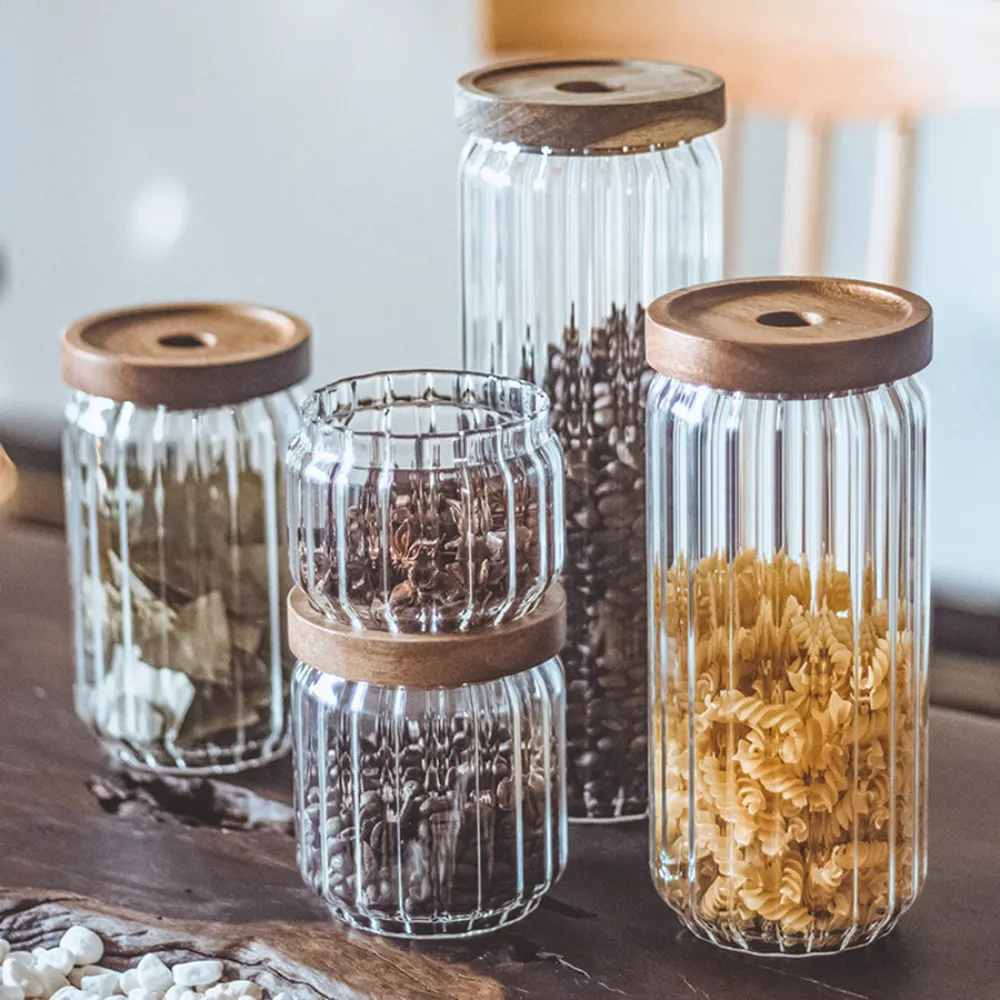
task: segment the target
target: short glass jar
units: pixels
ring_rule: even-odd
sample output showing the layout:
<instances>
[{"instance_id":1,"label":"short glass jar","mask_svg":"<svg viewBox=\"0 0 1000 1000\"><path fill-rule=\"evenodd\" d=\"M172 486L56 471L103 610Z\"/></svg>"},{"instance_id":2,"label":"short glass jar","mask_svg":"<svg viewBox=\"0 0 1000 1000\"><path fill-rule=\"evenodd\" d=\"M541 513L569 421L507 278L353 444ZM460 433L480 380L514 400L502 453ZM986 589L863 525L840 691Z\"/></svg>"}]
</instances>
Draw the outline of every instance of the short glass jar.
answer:
<instances>
[{"instance_id":1,"label":"short glass jar","mask_svg":"<svg viewBox=\"0 0 1000 1000\"><path fill-rule=\"evenodd\" d=\"M565 688L557 653L565 639L565 598L556 584L532 612L514 621L469 632L407 635L353 629L322 616L297 587L289 598L290 642L299 660L292 686L298 863L306 883L322 896L334 916L357 928L403 937L466 937L510 923L532 911L565 869L567 846L565 798Z\"/></svg>"},{"instance_id":2,"label":"short glass jar","mask_svg":"<svg viewBox=\"0 0 1000 1000\"><path fill-rule=\"evenodd\" d=\"M675 293L653 302L647 314L647 358L658 372L649 394L648 486L651 643L651 871L659 892L695 935L728 947L756 952L815 953L863 946L888 932L920 892L927 866L927 675L929 600L926 524L927 401L916 374L932 357L931 309L923 299L902 290L848 280L777 278L725 282Z\"/></svg>"},{"instance_id":3,"label":"short glass jar","mask_svg":"<svg viewBox=\"0 0 1000 1000\"><path fill-rule=\"evenodd\" d=\"M292 662L284 641L283 602L289 588L284 523L284 453L300 422L291 390L309 371L309 328L295 316L256 306L199 303L153 306L108 313L82 320L65 332L62 350L64 380L74 391L67 407L63 447L67 531L74 616L77 711L114 758L134 769L177 774L225 773L259 765L287 751L291 739L286 697Z\"/></svg>"},{"instance_id":4,"label":"short glass jar","mask_svg":"<svg viewBox=\"0 0 1000 1000\"><path fill-rule=\"evenodd\" d=\"M465 366L528 379L542 386L551 398L551 422L566 455L566 562L563 580L568 602L569 638L563 656L568 686L569 807L572 819L611 822L642 818L647 812L645 492L645 400L651 373L644 359L643 307L667 291L722 276L722 168L711 134L725 122L724 84L716 73L679 64L609 59L542 60L503 63L469 73L459 81L455 106L459 125L469 134L459 170L462 247L462 299Z\"/></svg>"},{"instance_id":5,"label":"short glass jar","mask_svg":"<svg viewBox=\"0 0 1000 1000\"><path fill-rule=\"evenodd\" d=\"M549 426L549 403L543 391L519 379L451 371L407 371L380 373L337 382L312 394L303 404L303 427L288 455L289 533L295 550L291 571L315 608L332 619L352 626L399 632L466 631L529 615L563 567L563 460L559 443Z\"/></svg>"}]
</instances>

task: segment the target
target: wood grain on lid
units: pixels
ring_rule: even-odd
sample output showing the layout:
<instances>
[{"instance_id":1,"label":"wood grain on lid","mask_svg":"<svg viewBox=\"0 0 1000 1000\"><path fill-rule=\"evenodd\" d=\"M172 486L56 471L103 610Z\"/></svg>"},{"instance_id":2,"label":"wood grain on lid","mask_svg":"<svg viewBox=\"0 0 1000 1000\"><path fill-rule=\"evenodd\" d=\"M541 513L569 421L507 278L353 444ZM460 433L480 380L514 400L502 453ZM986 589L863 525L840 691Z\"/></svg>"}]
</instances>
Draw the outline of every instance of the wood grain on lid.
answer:
<instances>
[{"instance_id":1,"label":"wood grain on lid","mask_svg":"<svg viewBox=\"0 0 1000 1000\"><path fill-rule=\"evenodd\" d=\"M675 145L715 131L725 125L725 90L722 78L708 70L675 63L605 59L527 60L499 64L466 74L458 82L455 110L460 128L474 135L537 149L605 153L642 150Z\"/></svg>"},{"instance_id":2,"label":"wood grain on lid","mask_svg":"<svg viewBox=\"0 0 1000 1000\"><path fill-rule=\"evenodd\" d=\"M810 395L865 389L907 377L925 368L932 358L932 310L927 300L903 289L852 279L776 277L732 280L683 289L655 300L647 309L645 328L647 360L654 369L672 378L727 390L764 394Z\"/></svg>"},{"instance_id":3,"label":"wood grain on lid","mask_svg":"<svg viewBox=\"0 0 1000 1000\"><path fill-rule=\"evenodd\" d=\"M67 386L90 394L145 406L163 405L175 409L201 409L247 401L286 389L303 380L310 372L310 327L295 315L267 307L232 303L175 303L117 310L79 320L64 333L62 344L62 373Z\"/></svg>"},{"instance_id":4,"label":"wood grain on lid","mask_svg":"<svg viewBox=\"0 0 1000 1000\"><path fill-rule=\"evenodd\" d=\"M561 585L552 585L534 612L513 622L465 633L399 634L369 630L355 630L328 619L312 607L302 589L294 588L288 596L288 629L290 649L299 660L315 668L351 681L363 681L386 687L403 686L416 689L453 688L468 683L484 683L540 665L560 652L566 640L566 601Z\"/></svg>"}]
</instances>

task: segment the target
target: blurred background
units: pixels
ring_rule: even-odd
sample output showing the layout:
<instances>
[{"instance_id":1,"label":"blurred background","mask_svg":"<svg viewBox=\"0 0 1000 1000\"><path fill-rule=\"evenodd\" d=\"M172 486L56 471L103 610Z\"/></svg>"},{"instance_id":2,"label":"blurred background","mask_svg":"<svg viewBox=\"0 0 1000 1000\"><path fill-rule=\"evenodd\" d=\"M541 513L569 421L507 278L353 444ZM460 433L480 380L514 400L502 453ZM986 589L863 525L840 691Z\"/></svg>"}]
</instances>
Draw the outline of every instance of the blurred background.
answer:
<instances>
[{"instance_id":1,"label":"blurred background","mask_svg":"<svg viewBox=\"0 0 1000 1000\"><path fill-rule=\"evenodd\" d=\"M1000 3L995 0L545 0L142 0L89 0L85 3L4 0L0 15L0 437L20 465L54 466L63 396L57 344L62 327L81 314L133 302L198 298L255 300L297 311L315 326L315 382L377 368L459 364L456 169L462 138L452 124L452 89L457 75L489 59L541 52L669 58L709 65L727 77L734 117L721 139L727 168L728 272L826 272L896 280L929 297L937 312L936 357L927 377L933 401L932 547L935 594L946 611L991 617L1000 604L997 501L1000 479L994 444L1000 430L1000 240ZM977 627L992 640L1000 630L982 620Z\"/></svg>"}]
</instances>

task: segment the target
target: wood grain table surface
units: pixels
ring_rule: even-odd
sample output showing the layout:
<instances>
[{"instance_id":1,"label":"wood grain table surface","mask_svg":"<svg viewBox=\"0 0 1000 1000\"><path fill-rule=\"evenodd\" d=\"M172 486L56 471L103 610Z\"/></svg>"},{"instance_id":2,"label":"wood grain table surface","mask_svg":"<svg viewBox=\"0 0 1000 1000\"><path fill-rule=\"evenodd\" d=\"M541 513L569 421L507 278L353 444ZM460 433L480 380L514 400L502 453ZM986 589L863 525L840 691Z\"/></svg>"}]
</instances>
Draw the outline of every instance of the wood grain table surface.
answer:
<instances>
[{"instance_id":1,"label":"wood grain table surface","mask_svg":"<svg viewBox=\"0 0 1000 1000\"><path fill-rule=\"evenodd\" d=\"M932 712L930 874L922 897L889 939L865 950L827 958L755 958L723 951L692 939L658 898L647 875L645 823L613 828L571 826L569 869L536 913L506 930L464 943L402 945L336 925L298 877L294 839L279 820L253 829L230 829L181 817L141 797L124 805L107 793L109 772L93 738L72 712L72 669L64 547L61 535L0 522L0 931L28 943L46 938L32 932L24 916L33 906L57 927L75 907L100 922L103 909L136 911L134 935L167 948L177 921L204 930L204 941L273 937L312 969L297 996L397 1000L522 997L550 1000L628 997L637 1000L946 1000L950 997L1000 999L1000 721L937 708ZM288 762L239 781L254 796L275 801L279 816L291 798Z\"/></svg>"}]
</instances>

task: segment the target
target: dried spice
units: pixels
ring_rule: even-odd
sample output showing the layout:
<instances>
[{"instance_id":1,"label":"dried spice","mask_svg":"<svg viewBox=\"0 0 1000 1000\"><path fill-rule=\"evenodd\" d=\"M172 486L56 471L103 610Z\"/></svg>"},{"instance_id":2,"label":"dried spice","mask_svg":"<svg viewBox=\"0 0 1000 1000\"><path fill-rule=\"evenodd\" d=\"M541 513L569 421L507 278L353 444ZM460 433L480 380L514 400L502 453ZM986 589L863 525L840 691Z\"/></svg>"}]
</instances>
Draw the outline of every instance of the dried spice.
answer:
<instances>
[{"instance_id":1,"label":"dried spice","mask_svg":"<svg viewBox=\"0 0 1000 1000\"><path fill-rule=\"evenodd\" d=\"M396 471L386 491L381 470L372 468L361 488L353 492L347 512L343 562L340 557L335 504L331 497L325 526L316 533L312 546L299 526L300 577L315 604L333 619L362 627L410 632L463 630L519 617L534 610L548 581L540 576L538 485L532 477L514 474L507 477L471 465L463 471Z\"/></svg>"},{"instance_id":2,"label":"dried spice","mask_svg":"<svg viewBox=\"0 0 1000 1000\"><path fill-rule=\"evenodd\" d=\"M851 578L824 559L814 587L807 564L780 554L765 560L749 549L729 563L716 555L701 560L691 576L682 561L668 571L662 603L658 581L654 604L657 627L665 632L666 662L655 662L653 876L660 893L691 926L737 948L752 942L785 947L833 948L864 943L883 931L913 901L917 879L915 841L925 827L924 788L916 785L915 759L920 712L908 602L903 599L892 622L887 601L876 597L872 566L864 572L860 610L852 607ZM689 636L693 631L695 662L689 662ZM689 842L693 809L695 844Z\"/></svg>"},{"instance_id":3,"label":"dried spice","mask_svg":"<svg viewBox=\"0 0 1000 1000\"><path fill-rule=\"evenodd\" d=\"M522 377L539 380L551 400L551 422L566 454L566 555L563 582L567 594L568 638L562 656L567 678L568 801L571 816L601 819L643 815L647 807L647 636L645 521L645 399L651 372L645 362L642 306L631 312L614 308L605 324L593 329L585 345L572 316L559 344L549 345L546 371L540 374L527 366Z\"/></svg>"},{"instance_id":4,"label":"dried spice","mask_svg":"<svg viewBox=\"0 0 1000 1000\"><path fill-rule=\"evenodd\" d=\"M349 922L390 933L445 933L450 922L452 931L465 932L497 923L505 913L531 908L557 872L558 817L548 803L559 801L555 734L526 716L519 721L520 743L515 744L510 725L487 712L477 720L459 711L451 716L409 709L398 724L390 713L373 718L353 751L350 722L328 720L329 744L311 747L297 762L299 781L300 858L306 882L326 897L336 914ZM485 704L499 695L486 687L479 692Z\"/></svg>"},{"instance_id":5,"label":"dried spice","mask_svg":"<svg viewBox=\"0 0 1000 1000\"><path fill-rule=\"evenodd\" d=\"M284 557L266 538L265 485L261 472L246 468L231 482L225 463L220 461L209 475L195 475L163 484L161 496L134 471L123 490L100 469L96 526L99 557L94 565L88 560L81 593L86 635L100 635L106 668L97 670L96 684L80 693L84 713L102 733L130 747L142 759L154 759L158 766L187 766L210 765L222 752L239 754L275 738L272 715L274 655L280 655L287 680L291 667L290 655L274 648L272 631L279 618L271 612L290 585Z\"/></svg>"}]
</instances>

